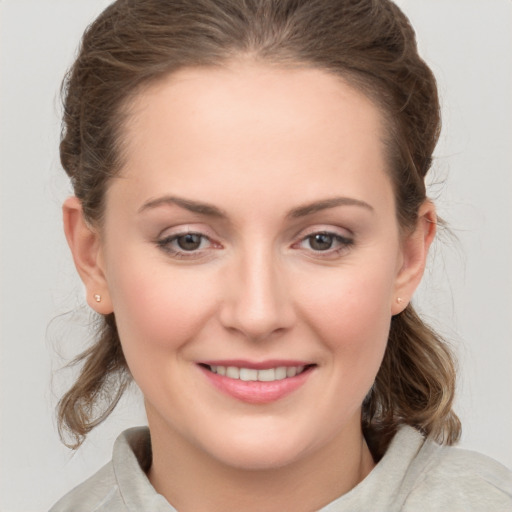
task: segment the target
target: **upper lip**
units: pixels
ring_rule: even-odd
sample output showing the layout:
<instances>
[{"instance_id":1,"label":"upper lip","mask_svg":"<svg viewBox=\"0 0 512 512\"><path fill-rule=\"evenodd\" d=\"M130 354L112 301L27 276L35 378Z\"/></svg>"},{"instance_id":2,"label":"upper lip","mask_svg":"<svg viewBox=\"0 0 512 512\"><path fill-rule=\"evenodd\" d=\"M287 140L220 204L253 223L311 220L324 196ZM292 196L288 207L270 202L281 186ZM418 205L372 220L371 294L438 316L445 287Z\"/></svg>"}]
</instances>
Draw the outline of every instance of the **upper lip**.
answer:
<instances>
[{"instance_id":1,"label":"upper lip","mask_svg":"<svg viewBox=\"0 0 512 512\"><path fill-rule=\"evenodd\" d=\"M219 366L244 368L260 370L281 367L290 367L309 366L315 364L309 361L289 360L278 359L259 361L251 361L239 359L232 359L228 360L210 360L200 361L197 363L210 366Z\"/></svg>"}]
</instances>

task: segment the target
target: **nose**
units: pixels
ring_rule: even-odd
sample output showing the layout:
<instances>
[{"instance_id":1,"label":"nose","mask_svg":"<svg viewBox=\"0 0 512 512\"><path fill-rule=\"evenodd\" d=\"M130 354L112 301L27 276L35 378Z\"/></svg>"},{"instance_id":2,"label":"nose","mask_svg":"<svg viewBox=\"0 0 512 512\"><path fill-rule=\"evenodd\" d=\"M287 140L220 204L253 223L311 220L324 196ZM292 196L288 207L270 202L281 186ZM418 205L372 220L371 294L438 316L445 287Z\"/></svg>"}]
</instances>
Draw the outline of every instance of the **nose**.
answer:
<instances>
[{"instance_id":1,"label":"nose","mask_svg":"<svg viewBox=\"0 0 512 512\"><path fill-rule=\"evenodd\" d=\"M277 257L269 250L261 249L257 251L252 250L240 257L235 265L231 268L226 280L220 315L221 322L226 329L237 332L246 338L255 341L261 341L290 329L295 320L294 308L286 281L286 274L281 267Z\"/></svg>"}]
</instances>

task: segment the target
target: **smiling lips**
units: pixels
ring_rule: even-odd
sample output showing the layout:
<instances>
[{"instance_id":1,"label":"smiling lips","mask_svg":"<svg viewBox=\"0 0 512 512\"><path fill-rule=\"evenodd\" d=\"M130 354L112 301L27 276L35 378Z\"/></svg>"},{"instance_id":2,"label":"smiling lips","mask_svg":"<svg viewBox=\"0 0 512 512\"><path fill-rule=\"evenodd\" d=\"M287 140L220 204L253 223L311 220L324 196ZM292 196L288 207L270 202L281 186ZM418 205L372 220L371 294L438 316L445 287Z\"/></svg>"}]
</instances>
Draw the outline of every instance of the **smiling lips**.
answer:
<instances>
[{"instance_id":1,"label":"smiling lips","mask_svg":"<svg viewBox=\"0 0 512 512\"><path fill-rule=\"evenodd\" d=\"M306 366L281 366L274 368L263 369L245 368L239 368L235 366L211 365L209 370L216 374L225 376L232 379L238 379L244 381L250 381L271 382L285 379L286 378L293 377L303 372Z\"/></svg>"},{"instance_id":2,"label":"smiling lips","mask_svg":"<svg viewBox=\"0 0 512 512\"><path fill-rule=\"evenodd\" d=\"M232 362L227 364L201 363L199 366L207 378L217 389L234 398L251 404L263 404L278 400L293 392L304 384L316 365L292 364L281 363L270 367L270 364L252 365L242 363L238 364ZM259 368L253 366L264 366Z\"/></svg>"}]
</instances>

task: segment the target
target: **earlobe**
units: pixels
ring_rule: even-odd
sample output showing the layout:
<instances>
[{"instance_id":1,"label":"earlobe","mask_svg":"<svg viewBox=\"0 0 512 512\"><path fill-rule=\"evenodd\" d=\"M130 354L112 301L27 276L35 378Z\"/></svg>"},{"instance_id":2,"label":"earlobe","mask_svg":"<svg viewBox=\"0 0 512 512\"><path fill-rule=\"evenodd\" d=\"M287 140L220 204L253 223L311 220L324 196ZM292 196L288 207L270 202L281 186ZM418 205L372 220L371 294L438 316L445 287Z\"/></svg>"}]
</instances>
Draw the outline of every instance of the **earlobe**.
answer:
<instances>
[{"instance_id":1,"label":"earlobe","mask_svg":"<svg viewBox=\"0 0 512 512\"><path fill-rule=\"evenodd\" d=\"M101 314L110 314L113 310L102 263L101 242L99 233L85 221L80 200L74 196L68 198L63 205L63 220L65 235L72 254L76 268L85 286L87 302L92 309Z\"/></svg>"},{"instance_id":2,"label":"earlobe","mask_svg":"<svg viewBox=\"0 0 512 512\"><path fill-rule=\"evenodd\" d=\"M430 201L426 200L419 209L418 216L418 220L415 229L404 239L402 247L402 265L398 272L395 283L395 298L392 302L391 307L391 314L396 315L405 309L410 301L413 294L420 282L423 275L426 264L429 248L436 234L437 220L434 204Z\"/></svg>"}]
</instances>

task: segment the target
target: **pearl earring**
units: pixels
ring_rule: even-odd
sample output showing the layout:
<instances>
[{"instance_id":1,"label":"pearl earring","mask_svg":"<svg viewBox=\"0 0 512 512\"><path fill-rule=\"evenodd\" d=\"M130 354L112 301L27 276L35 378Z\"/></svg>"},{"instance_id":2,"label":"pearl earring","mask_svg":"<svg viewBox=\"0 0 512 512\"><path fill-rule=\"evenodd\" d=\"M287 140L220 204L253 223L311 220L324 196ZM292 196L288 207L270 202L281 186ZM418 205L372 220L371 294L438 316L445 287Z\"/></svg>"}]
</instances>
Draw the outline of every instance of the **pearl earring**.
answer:
<instances>
[{"instance_id":1,"label":"pearl earring","mask_svg":"<svg viewBox=\"0 0 512 512\"><path fill-rule=\"evenodd\" d=\"M397 297L396 301L400 304L403 303L403 299L401 297Z\"/></svg>"},{"instance_id":2,"label":"pearl earring","mask_svg":"<svg viewBox=\"0 0 512 512\"><path fill-rule=\"evenodd\" d=\"M97 294L95 294L94 297L95 301L99 303L102 300L101 295Z\"/></svg>"}]
</instances>

